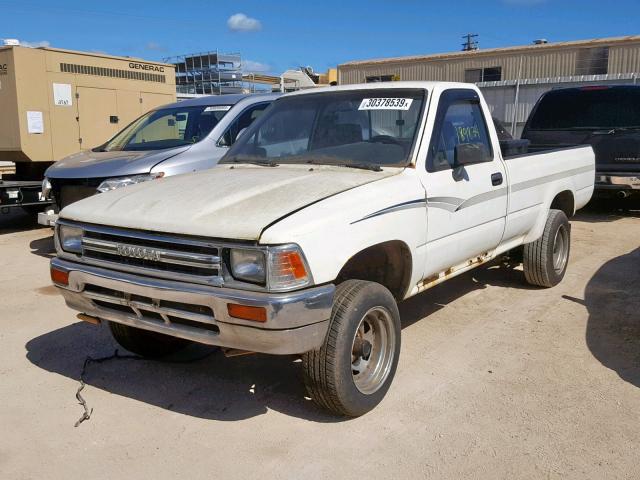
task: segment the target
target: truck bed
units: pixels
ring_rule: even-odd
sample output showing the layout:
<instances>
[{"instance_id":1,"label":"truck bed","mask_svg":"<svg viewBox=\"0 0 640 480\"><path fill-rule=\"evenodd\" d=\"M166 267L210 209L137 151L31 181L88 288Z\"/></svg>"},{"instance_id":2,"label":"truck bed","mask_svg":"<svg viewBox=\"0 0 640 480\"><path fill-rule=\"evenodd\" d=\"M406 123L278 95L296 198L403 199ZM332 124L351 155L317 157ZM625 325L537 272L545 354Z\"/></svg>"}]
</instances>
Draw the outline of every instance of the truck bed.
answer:
<instances>
[{"instance_id":1,"label":"truck bed","mask_svg":"<svg viewBox=\"0 0 640 480\"><path fill-rule=\"evenodd\" d=\"M546 199L552 199L560 191L572 192L573 211L583 207L589 200L593 192L595 169L594 154L591 146L578 146L530 153L505 158L510 187L510 194L507 226L504 237L507 247L510 241L526 235L526 242L535 240L542 231L547 214L541 214L549 209L551 205L544 203Z\"/></svg>"}]
</instances>

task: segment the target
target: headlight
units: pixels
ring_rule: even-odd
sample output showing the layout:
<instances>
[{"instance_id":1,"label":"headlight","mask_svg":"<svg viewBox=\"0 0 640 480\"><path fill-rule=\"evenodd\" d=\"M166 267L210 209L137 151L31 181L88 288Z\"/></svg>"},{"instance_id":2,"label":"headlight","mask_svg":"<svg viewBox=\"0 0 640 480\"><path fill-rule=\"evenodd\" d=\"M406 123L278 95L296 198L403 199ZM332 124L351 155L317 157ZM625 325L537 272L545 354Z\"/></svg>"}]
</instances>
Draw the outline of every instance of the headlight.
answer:
<instances>
[{"instance_id":1,"label":"headlight","mask_svg":"<svg viewBox=\"0 0 640 480\"><path fill-rule=\"evenodd\" d=\"M159 172L157 173L147 174L113 178L105 180L98 186L97 190L102 193L119 188L144 182L164 177L164 172Z\"/></svg>"},{"instance_id":2,"label":"headlight","mask_svg":"<svg viewBox=\"0 0 640 480\"><path fill-rule=\"evenodd\" d=\"M235 280L243 281L266 286L271 291L286 291L310 285L313 281L305 259L299 247L295 245L286 245L275 247L266 247L262 249L231 249L229 254L230 266L230 273Z\"/></svg>"},{"instance_id":3,"label":"headlight","mask_svg":"<svg viewBox=\"0 0 640 480\"><path fill-rule=\"evenodd\" d=\"M60 245L63 251L78 254L82 253L82 240L83 230L80 228L61 224L58 228L58 233Z\"/></svg>"},{"instance_id":4,"label":"headlight","mask_svg":"<svg viewBox=\"0 0 640 480\"><path fill-rule=\"evenodd\" d=\"M259 250L254 250L232 249L230 252L230 264L232 276L236 279L259 284L265 284L266 280L266 275L265 256L263 251Z\"/></svg>"},{"instance_id":5,"label":"headlight","mask_svg":"<svg viewBox=\"0 0 640 480\"><path fill-rule=\"evenodd\" d=\"M42 183L42 195L43 199L49 199L52 187L52 186L48 178L45 177Z\"/></svg>"}]
</instances>

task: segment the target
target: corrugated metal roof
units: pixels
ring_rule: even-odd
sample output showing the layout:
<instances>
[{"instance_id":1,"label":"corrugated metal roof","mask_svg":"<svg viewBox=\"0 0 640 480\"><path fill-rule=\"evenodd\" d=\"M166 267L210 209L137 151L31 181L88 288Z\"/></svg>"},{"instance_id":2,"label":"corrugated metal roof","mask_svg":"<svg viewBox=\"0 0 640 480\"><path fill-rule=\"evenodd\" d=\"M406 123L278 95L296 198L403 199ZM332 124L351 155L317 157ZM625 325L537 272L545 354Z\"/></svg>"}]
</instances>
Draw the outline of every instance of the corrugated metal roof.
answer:
<instances>
[{"instance_id":1,"label":"corrugated metal roof","mask_svg":"<svg viewBox=\"0 0 640 480\"><path fill-rule=\"evenodd\" d=\"M173 64L166 63L153 60L148 60L137 57L119 56L103 53L83 51L79 51L52 47L27 47L23 45L0 45L0 50L19 48L25 49L27 48L35 50L42 50L67 54L104 58L134 62L140 62L148 64L164 66L175 68Z\"/></svg>"},{"instance_id":2,"label":"corrugated metal roof","mask_svg":"<svg viewBox=\"0 0 640 480\"><path fill-rule=\"evenodd\" d=\"M462 59L472 57L477 57L506 54L512 54L521 52L542 51L553 49L584 47L607 45L611 46L619 44L637 43L640 42L640 35L628 36L560 42L527 45L468 51L451 52L445 53L384 58L352 61L341 64L338 67L345 67L382 64L387 63L403 63L407 62L456 59Z\"/></svg>"}]
</instances>

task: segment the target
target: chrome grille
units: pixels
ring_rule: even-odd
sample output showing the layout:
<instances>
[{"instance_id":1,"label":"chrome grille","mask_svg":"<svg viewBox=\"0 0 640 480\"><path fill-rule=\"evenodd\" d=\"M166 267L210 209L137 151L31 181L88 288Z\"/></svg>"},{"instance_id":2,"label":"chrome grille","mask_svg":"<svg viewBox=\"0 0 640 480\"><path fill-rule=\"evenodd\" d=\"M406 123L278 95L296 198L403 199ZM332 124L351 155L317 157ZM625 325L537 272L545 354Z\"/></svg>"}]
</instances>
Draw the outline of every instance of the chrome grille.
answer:
<instances>
[{"instance_id":1,"label":"chrome grille","mask_svg":"<svg viewBox=\"0 0 640 480\"><path fill-rule=\"evenodd\" d=\"M81 225L84 231L82 241L82 258L87 263L106 266L112 268L171 279L184 280L211 285L222 285L221 258L220 260L221 247L204 240L186 238L167 235L88 225Z\"/></svg>"}]
</instances>

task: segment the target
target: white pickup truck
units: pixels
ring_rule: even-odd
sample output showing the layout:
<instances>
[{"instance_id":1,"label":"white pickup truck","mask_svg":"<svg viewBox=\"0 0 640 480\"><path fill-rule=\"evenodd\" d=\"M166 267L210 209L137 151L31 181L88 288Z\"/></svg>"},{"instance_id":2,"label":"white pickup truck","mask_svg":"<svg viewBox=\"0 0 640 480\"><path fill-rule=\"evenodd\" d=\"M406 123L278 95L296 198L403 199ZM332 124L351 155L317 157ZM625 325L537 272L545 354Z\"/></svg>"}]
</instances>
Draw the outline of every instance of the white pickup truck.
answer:
<instances>
[{"instance_id":1,"label":"white pickup truck","mask_svg":"<svg viewBox=\"0 0 640 480\"><path fill-rule=\"evenodd\" d=\"M436 82L396 82L327 88L296 93L279 98L241 137L215 169L132 186L77 202L62 210L55 234L57 257L51 261L51 276L70 307L81 312L79 318L95 323L106 320L116 340L127 349L147 357L168 354L193 341L236 350L274 354L300 354L308 393L320 405L339 415L359 416L380 403L393 379L400 352L401 323L396 303L521 246L525 279L536 286L553 287L565 276L570 246L569 218L590 199L594 186L594 155L590 146L503 158L487 103L474 85Z\"/></svg>"}]
</instances>

